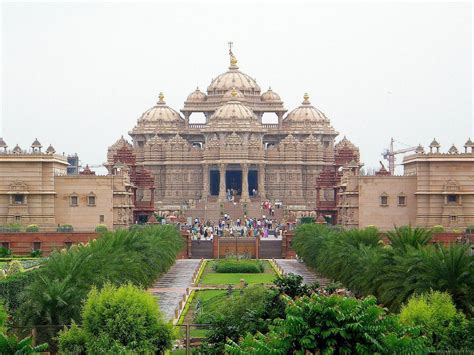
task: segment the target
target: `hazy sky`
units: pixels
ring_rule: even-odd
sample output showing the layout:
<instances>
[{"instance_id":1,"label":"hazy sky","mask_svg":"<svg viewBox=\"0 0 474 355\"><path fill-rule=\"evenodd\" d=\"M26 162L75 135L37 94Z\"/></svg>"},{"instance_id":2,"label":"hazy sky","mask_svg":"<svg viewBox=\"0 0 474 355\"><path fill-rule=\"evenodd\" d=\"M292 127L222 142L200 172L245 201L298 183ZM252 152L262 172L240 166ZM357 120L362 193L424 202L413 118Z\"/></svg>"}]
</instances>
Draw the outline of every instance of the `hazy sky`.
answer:
<instances>
[{"instance_id":1,"label":"hazy sky","mask_svg":"<svg viewBox=\"0 0 474 355\"><path fill-rule=\"evenodd\" d=\"M309 93L311 102L328 116L341 137L345 135L360 148L362 161L369 167L377 167L383 149L387 147L391 137L410 145L421 143L426 147L435 136L445 152L453 142L459 147L473 134L472 95L472 11L470 3L448 4L410 3L312 4L294 3L262 4L180 3L172 2L159 4L147 3L34 3L3 3L2 8L2 103L0 133L11 147L18 143L25 149L36 137L46 146L52 142L58 152L78 153L83 163L100 164L106 160L107 147L131 130L141 113L154 105L161 90L165 93L167 103L176 110L181 109L188 94L198 86L204 90L213 78L228 69L228 41L234 41L234 51L242 71L257 79L258 84L265 90L270 86L281 95L287 109L291 110L301 103L304 91Z\"/></svg>"}]
</instances>

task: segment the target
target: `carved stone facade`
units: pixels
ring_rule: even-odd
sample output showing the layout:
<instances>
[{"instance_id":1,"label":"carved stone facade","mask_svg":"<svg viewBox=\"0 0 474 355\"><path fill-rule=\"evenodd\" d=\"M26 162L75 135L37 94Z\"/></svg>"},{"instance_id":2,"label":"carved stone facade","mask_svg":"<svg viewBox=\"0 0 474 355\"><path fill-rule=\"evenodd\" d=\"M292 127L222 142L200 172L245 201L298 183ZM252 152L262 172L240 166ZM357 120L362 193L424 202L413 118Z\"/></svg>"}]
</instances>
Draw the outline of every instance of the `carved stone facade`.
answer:
<instances>
[{"instance_id":1,"label":"carved stone facade","mask_svg":"<svg viewBox=\"0 0 474 355\"><path fill-rule=\"evenodd\" d=\"M326 116L309 102L309 96L305 94L301 105L285 116L286 110L279 95L271 89L263 93L254 79L240 71L235 56L230 52L230 65L228 71L213 79L205 94L197 89L188 96L180 113L167 106L161 93L156 105L141 115L136 125L129 133L132 138L132 146L122 138L109 148L107 165L110 170L117 162L127 163L119 159L117 153L120 148L127 147L135 158L135 167L148 171L154 178L154 196L149 196L148 201L153 203L156 210L169 210L171 206L192 206L196 201L221 202L225 200L230 190L242 201L249 203L258 202L264 199L280 200L286 205L296 206L301 210L314 211L316 207L316 180L323 169L329 167L337 169L338 149L334 146L337 133ZM359 150L346 139L343 144L351 150L351 161L355 156L358 163ZM192 123L194 114L202 114L205 119L205 123ZM274 116L274 123L264 123L264 119L268 115ZM334 201L333 194L323 194ZM334 186L328 188L334 190Z\"/></svg>"}]
</instances>

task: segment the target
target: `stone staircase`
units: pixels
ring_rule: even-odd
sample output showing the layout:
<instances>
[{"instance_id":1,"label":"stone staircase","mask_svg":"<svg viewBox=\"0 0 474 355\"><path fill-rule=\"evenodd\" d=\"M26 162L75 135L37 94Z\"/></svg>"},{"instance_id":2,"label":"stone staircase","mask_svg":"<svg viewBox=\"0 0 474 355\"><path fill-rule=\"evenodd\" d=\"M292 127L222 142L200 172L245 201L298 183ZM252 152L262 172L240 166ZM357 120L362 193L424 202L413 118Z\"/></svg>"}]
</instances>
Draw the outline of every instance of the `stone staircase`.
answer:
<instances>
[{"instance_id":1,"label":"stone staircase","mask_svg":"<svg viewBox=\"0 0 474 355\"><path fill-rule=\"evenodd\" d=\"M238 218L243 219L245 214L249 217L254 218L261 218L262 214L268 216L268 210L263 210L261 207L261 202L259 198L253 198L248 202L232 202L228 201L222 202L215 201L211 199L206 203L205 201L197 201L192 208L189 209L184 212L185 217L192 217L192 219L198 218L202 221L209 220L216 222L223 217L223 214L227 213L234 221Z\"/></svg>"},{"instance_id":2,"label":"stone staircase","mask_svg":"<svg viewBox=\"0 0 474 355\"><path fill-rule=\"evenodd\" d=\"M169 271L158 279L148 291L158 298L160 309L166 319L169 320L174 317L174 311L178 305L179 302L186 293L186 288L191 287L193 275L195 271L199 266L200 260L184 259L180 259L171 267Z\"/></svg>"}]
</instances>

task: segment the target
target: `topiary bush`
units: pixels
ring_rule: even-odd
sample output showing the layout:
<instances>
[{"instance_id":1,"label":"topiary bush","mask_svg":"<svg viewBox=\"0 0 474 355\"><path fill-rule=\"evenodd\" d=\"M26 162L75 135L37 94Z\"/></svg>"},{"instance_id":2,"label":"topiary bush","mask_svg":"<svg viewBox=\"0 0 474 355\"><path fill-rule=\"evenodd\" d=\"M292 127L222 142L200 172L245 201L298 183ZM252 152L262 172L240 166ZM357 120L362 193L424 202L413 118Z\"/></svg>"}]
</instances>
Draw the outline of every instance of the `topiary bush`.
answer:
<instances>
[{"instance_id":1,"label":"topiary bush","mask_svg":"<svg viewBox=\"0 0 474 355\"><path fill-rule=\"evenodd\" d=\"M212 267L215 272L220 273L261 273L265 270L264 266L262 262L258 260L245 260L227 259L219 260L214 263Z\"/></svg>"},{"instance_id":2,"label":"topiary bush","mask_svg":"<svg viewBox=\"0 0 474 355\"><path fill-rule=\"evenodd\" d=\"M61 353L76 353L80 351L90 353L110 353L112 348L114 353L130 352L137 353L163 353L171 347L173 335L172 326L163 320L155 298L150 294L130 284L118 287L107 283L100 291L94 288L90 291L82 311L83 324L81 328L74 324L70 329L65 329L59 333L59 347Z\"/></svg>"},{"instance_id":3,"label":"topiary bush","mask_svg":"<svg viewBox=\"0 0 474 355\"><path fill-rule=\"evenodd\" d=\"M104 233L108 231L108 227L104 224L100 224L96 226L95 231L95 232L100 233Z\"/></svg>"},{"instance_id":4,"label":"topiary bush","mask_svg":"<svg viewBox=\"0 0 474 355\"><path fill-rule=\"evenodd\" d=\"M73 226L69 224L67 224L57 227L57 232L73 232Z\"/></svg>"},{"instance_id":5,"label":"topiary bush","mask_svg":"<svg viewBox=\"0 0 474 355\"><path fill-rule=\"evenodd\" d=\"M445 231L444 227L441 225L434 225L431 229L432 232L435 233L441 233Z\"/></svg>"},{"instance_id":6,"label":"topiary bush","mask_svg":"<svg viewBox=\"0 0 474 355\"><path fill-rule=\"evenodd\" d=\"M33 270L28 272L18 273L6 278L0 280L0 297L4 302L4 304L8 310L12 313L21 305L24 299L23 296L23 291L25 290L26 286L33 282L38 275L38 270Z\"/></svg>"},{"instance_id":7,"label":"topiary bush","mask_svg":"<svg viewBox=\"0 0 474 355\"><path fill-rule=\"evenodd\" d=\"M39 230L39 226L36 224L31 224L26 227L26 232L38 232Z\"/></svg>"}]
</instances>

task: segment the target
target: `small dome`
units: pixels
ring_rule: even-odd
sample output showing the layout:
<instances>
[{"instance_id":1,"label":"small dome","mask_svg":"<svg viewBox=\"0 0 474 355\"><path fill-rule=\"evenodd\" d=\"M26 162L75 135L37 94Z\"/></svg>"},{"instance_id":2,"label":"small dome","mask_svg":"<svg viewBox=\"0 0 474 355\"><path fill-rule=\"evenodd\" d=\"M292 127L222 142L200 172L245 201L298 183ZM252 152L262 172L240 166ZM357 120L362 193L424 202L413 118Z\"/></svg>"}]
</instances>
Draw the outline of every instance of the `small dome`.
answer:
<instances>
[{"instance_id":1,"label":"small dome","mask_svg":"<svg viewBox=\"0 0 474 355\"><path fill-rule=\"evenodd\" d=\"M458 154L458 150L454 144L453 144L448 151L449 154Z\"/></svg>"},{"instance_id":2,"label":"small dome","mask_svg":"<svg viewBox=\"0 0 474 355\"><path fill-rule=\"evenodd\" d=\"M197 87L196 90L191 93L187 98L187 102L202 102L206 100L207 98L206 94L204 93L199 90L199 87Z\"/></svg>"},{"instance_id":3,"label":"small dome","mask_svg":"<svg viewBox=\"0 0 474 355\"><path fill-rule=\"evenodd\" d=\"M0 148L7 148L8 146L2 137L0 137Z\"/></svg>"},{"instance_id":4,"label":"small dome","mask_svg":"<svg viewBox=\"0 0 474 355\"><path fill-rule=\"evenodd\" d=\"M47 149L46 152L46 153L50 154L54 154L56 152L53 146L50 144Z\"/></svg>"},{"instance_id":5,"label":"small dome","mask_svg":"<svg viewBox=\"0 0 474 355\"><path fill-rule=\"evenodd\" d=\"M22 149L20 148L18 144L13 148L12 152L15 154L19 154L22 153Z\"/></svg>"},{"instance_id":6,"label":"small dome","mask_svg":"<svg viewBox=\"0 0 474 355\"><path fill-rule=\"evenodd\" d=\"M474 142L470 139L472 138L469 138L464 145L464 147L474 147ZM0 146L1 148L1 144Z\"/></svg>"},{"instance_id":7,"label":"small dome","mask_svg":"<svg viewBox=\"0 0 474 355\"><path fill-rule=\"evenodd\" d=\"M308 94L304 94L304 100L300 106L289 113L284 120L288 122L304 122L308 120L311 122L319 122L323 121L328 123L329 121L326 116L322 112L311 105Z\"/></svg>"},{"instance_id":8,"label":"small dome","mask_svg":"<svg viewBox=\"0 0 474 355\"><path fill-rule=\"evenodd\" d=\"M436 141L435 137L432 142L431 142L429 147L432 148L434 147L439 148L440 146L440 144Z\"/></svg>"},{"instance_id":9,"label":"small dome","mask_svg":"<svg viewBox=\"0 0 474 355\"><path fill-rule=\"evenodd\" d=\"M423 154L424 153L424 149L422 145L420 144L419 144L416 149L415 152L415 153L419 154Z\"/></svg>"},{"instance_id":10,"label":"small dome","mask_svg":"<svg viewBox=\"0 0 474 355\"><path fill-rule=\"evenodd\" d=\"M40 142L39 142L37 138L35 138L35 139L31 146L33 148L41 148L42 146Z\"/></svg>"},{"instance_id":11,"label":"small dome","mask_svg":"<svg viewBox=\"0 0 474 355\"><path fill-rule=\"evenodd\" d=\"M261 95L261 100L267 102L281 102L281 99L279 95L270 88L267 91Z\"/></svg>"},{"instance_id":12,"label":"small dome","mask_svg":"<svg viewBox=\"0 0 474 355\"><path fill-rule=\"evenodd\" d=\"M184 121L178 112L167 106L164 100L164 96L161 92L159 96L159 100L155 106L143 113L140 119L148 121L155 121L155 122L160 120L168 122L179 122Z\"/></svg>"}]
</instances>

